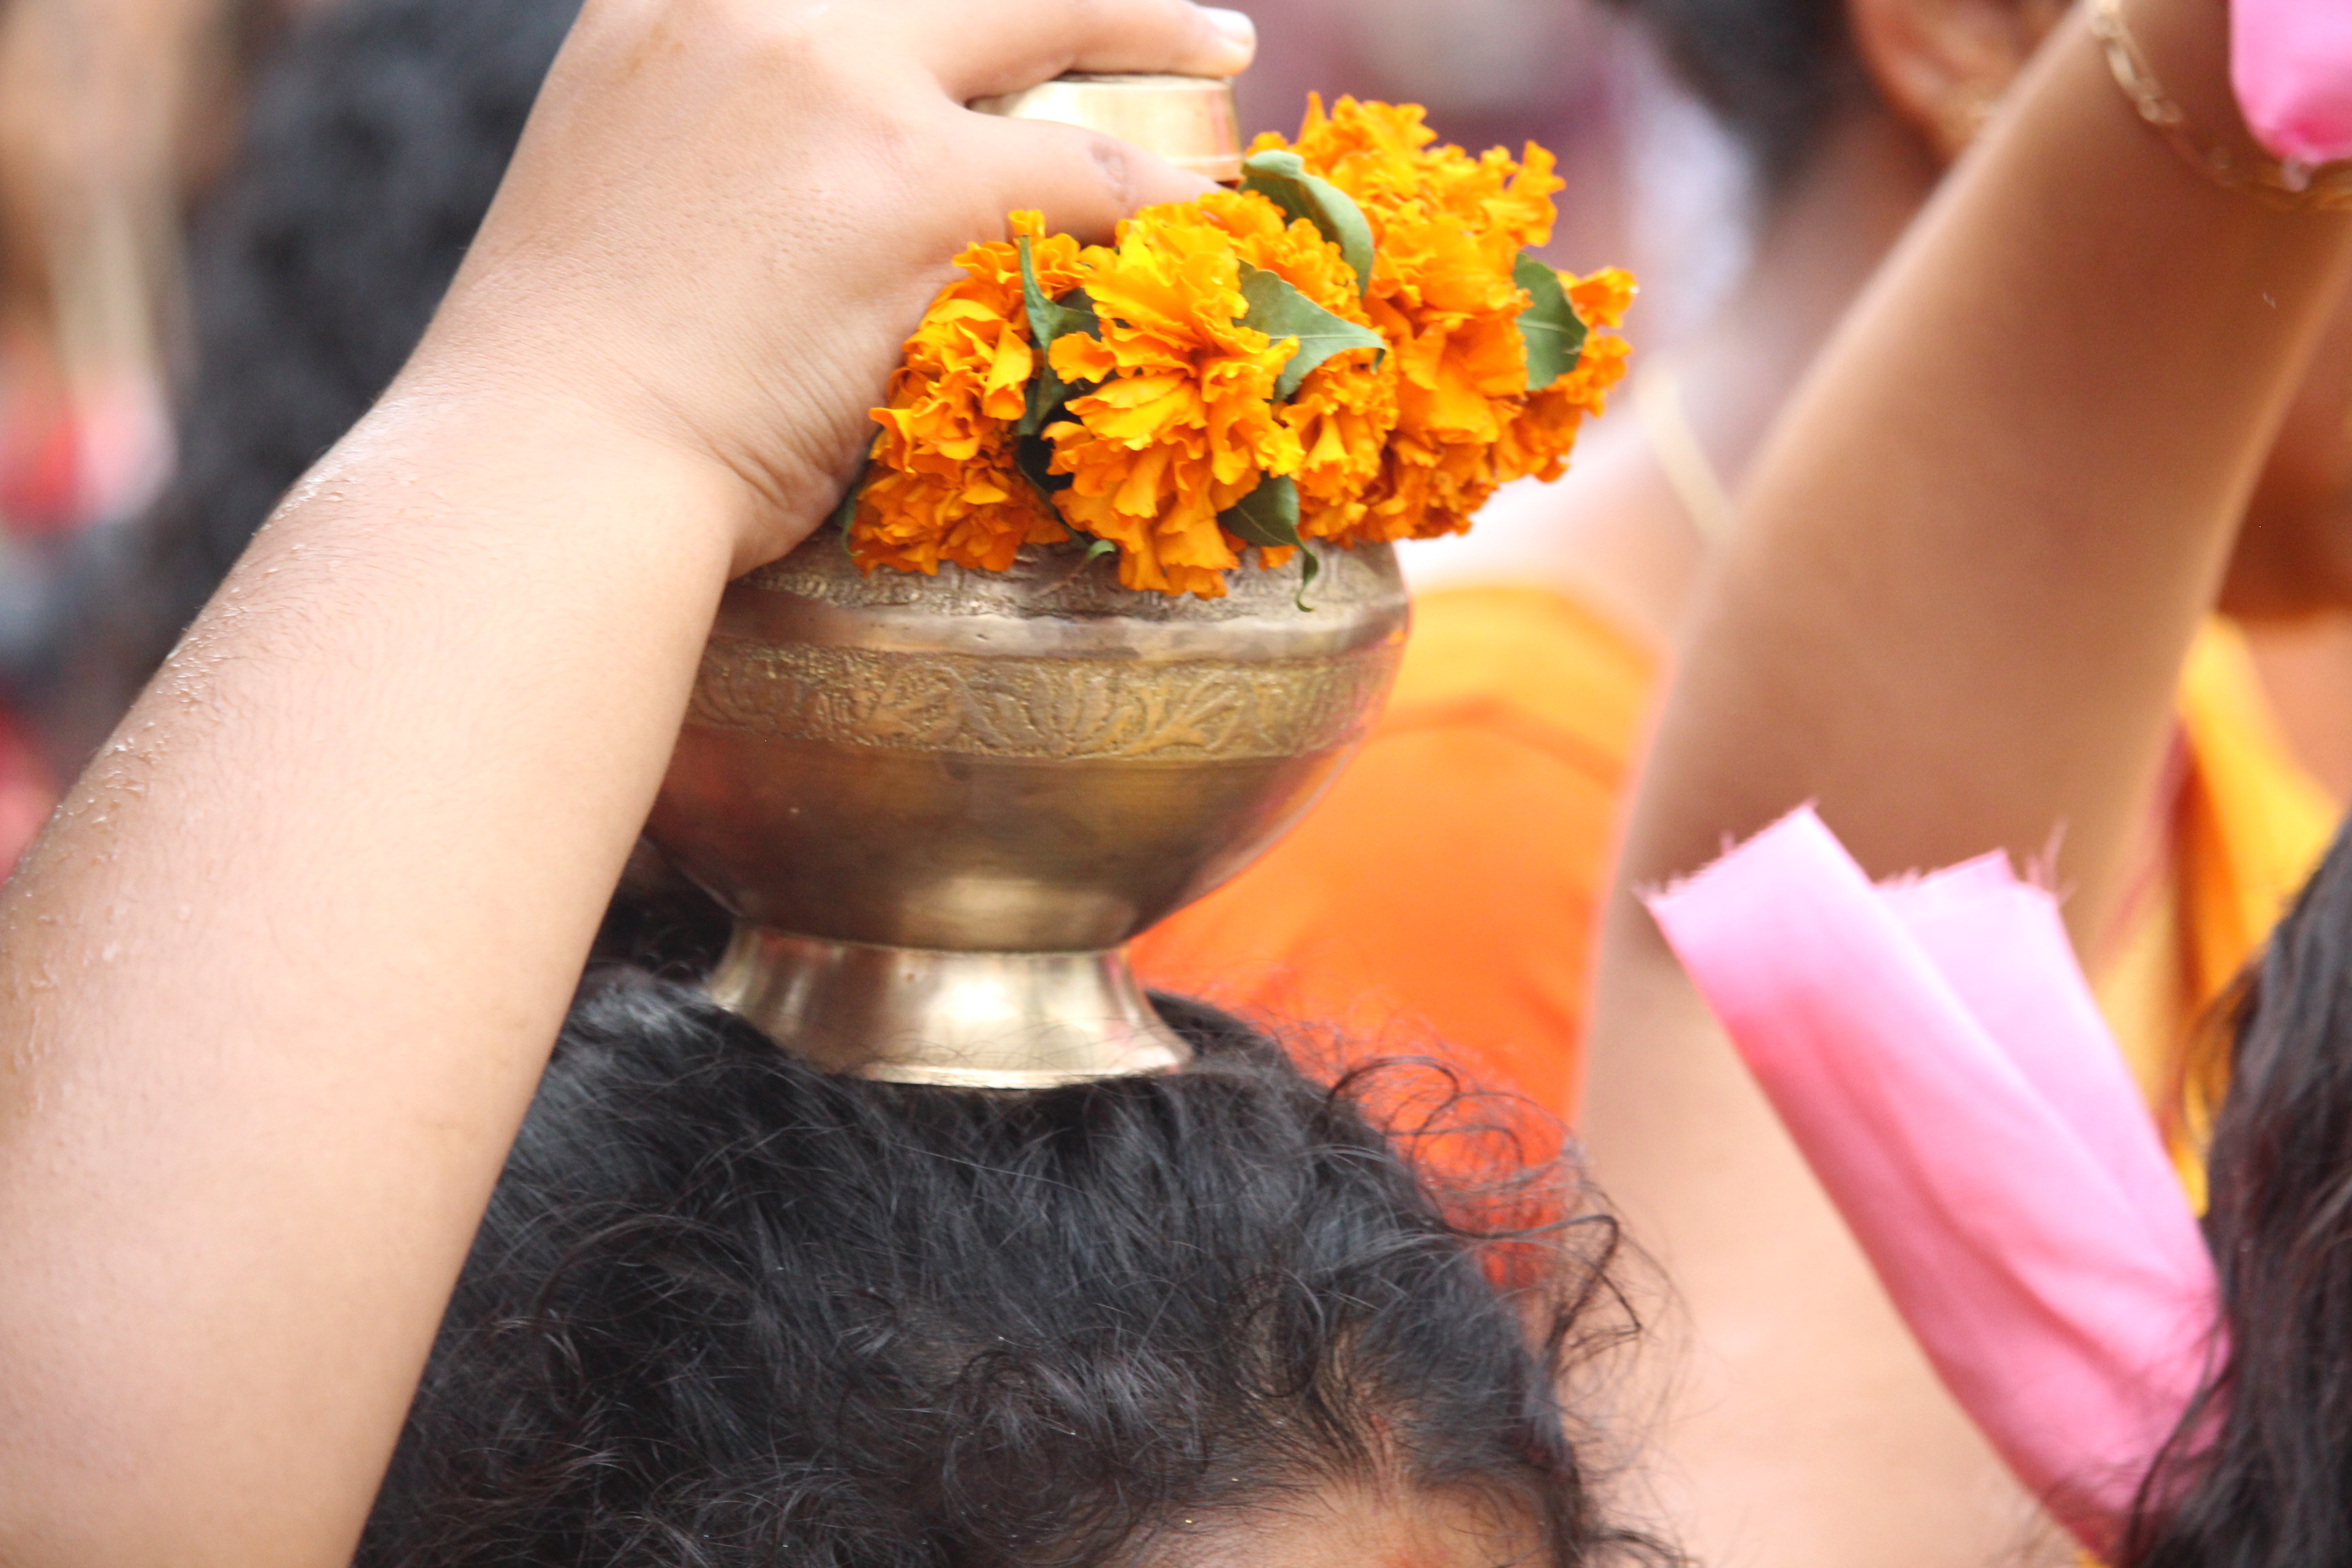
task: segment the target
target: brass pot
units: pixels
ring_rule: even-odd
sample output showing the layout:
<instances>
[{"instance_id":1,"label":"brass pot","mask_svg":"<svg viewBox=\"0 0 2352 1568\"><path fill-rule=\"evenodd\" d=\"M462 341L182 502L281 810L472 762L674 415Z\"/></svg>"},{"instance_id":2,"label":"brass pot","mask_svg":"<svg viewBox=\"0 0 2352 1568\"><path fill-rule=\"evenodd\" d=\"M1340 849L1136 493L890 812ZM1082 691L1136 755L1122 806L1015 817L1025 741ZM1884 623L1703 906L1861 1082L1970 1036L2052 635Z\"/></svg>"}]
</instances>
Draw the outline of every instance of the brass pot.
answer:
<instances>
[{"instance_id":1,"label":"brass pot","mask_svg":"<svg viewBox=\"0 0 2352 1568\"><path fill-rule=\"evenodd\" d=\"M1010 572L860 573L829 527L783 560L729 587L650 831L671 858L739 916L734 942L710 988L789 1047L837 1068L899 1080L1017 1087L1174 1067L1186 1048L1151 1013L1119 951L1132 936L1235 874L1303 815L1360 740L1391 681L1408 623L1407 600L1389 548L1331 549L1302 609L1299 564L1233 571L1227 598L1204 600L1122 590L1110 560L1088 561L1077 544L1027 548Z\"/></svg>"}]
</instances>

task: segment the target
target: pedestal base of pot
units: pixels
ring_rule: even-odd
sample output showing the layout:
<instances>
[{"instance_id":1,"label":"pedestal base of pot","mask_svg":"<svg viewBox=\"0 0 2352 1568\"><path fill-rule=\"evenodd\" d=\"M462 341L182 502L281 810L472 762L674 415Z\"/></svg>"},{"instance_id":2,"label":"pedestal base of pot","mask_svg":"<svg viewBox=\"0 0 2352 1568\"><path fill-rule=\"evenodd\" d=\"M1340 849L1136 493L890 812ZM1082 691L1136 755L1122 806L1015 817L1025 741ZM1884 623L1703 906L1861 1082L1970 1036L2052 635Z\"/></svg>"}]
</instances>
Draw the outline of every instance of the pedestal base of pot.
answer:
<instances>
[{"instance_id":1,"label":"pedestal base of pot","mask_svg":"<svg viewBox=\"0 0 2352 1568\"><path fill-rule=\"evenodd\" d=\"M741 923L708 987L714 999L755 1024L785 1049L828 1068L886 1080L967 1088L1037 1089L1108 1077L1174 1070L1189 1062L1192 1049L1152 1010L1121 948L1076 952L963 952L839 942Z\"/></svg>"}]
</instances>

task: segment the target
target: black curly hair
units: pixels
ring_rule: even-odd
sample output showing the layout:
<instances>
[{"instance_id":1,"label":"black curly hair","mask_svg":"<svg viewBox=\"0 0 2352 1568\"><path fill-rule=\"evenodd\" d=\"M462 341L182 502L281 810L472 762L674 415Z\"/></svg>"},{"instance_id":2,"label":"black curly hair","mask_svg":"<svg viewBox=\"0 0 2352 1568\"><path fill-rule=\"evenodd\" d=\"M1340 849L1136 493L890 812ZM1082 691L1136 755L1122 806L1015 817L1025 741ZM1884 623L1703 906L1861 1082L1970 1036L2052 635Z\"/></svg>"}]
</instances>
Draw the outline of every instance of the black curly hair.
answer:
<instances>
[{"instance_id":1,"label":"black curly hair","mask_svg":"<svg viewBox=\"0 0 2352 1568\"><path fill-rule=\"evenodd\" d=\"M475 1244L357 1560L360 1568L691 1568L790 1563L799 1568L1092 1568L1328 1488L1366 1481L1480 1500L1536 1526L1549 1564L1668 1558L1602 1521L1558 1389L1570 1363L1599 1338L1615 1230L1595 1215L1504 1235L1475 1226L1373 1125L1359 1078L1320 1089L1263 1037L1209 1009L1161 998L1162 1010L1201 1052L1192 1070L1013 1095L895 1085L820 1073L693 993L625 970L593 982L573 1014Z\"/></svg>"},{"instance_id":2,"label":"black curly hair","mask_svg":"<svg viewBox=\"0 0 2352 1568\"><path fill-rule=\"evenodd\" d=\"M2210 1141L2206 1230L2220 1272L2229 1352L2146 1489L2119 1561L2128 1568L2315 1568L2352 1563L2352 826L2347 826L2224 1011L2229 1081Z\"/></svg>"},{"instance_id":3,"label":"black curly hair","mask_svg":"<svg viewBox=\"0 0 2352 1568\"><path fill-rule=\"evenodd\" d=\"M1677 74L1752 153L1768 190L1782 188L1801 171L1824 132L1848 106L1869 100L1871 90L1849 30L1846 0L1608 0L1638 18L1654 35Z\"/></svg>"}]
</instances>

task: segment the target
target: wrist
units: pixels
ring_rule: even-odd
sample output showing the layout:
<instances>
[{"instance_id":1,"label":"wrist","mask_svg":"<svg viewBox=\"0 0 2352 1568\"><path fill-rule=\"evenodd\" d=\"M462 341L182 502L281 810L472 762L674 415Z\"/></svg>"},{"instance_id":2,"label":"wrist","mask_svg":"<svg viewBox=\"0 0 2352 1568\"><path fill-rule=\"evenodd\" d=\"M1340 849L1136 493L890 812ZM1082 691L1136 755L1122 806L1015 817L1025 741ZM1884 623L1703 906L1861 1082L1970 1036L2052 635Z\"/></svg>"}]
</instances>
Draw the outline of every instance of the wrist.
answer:
<instances>
[{"instance_id":1,"label":"wrist","mask_svg":"<svg viewBox=\"0 0 2352 1568\"><path fill-rule=\"evenodd\" d=\"M2212 183L2283 211L2322 211L2352 209L2352 168L2338 164L2320 169L2284 163L2260 143L2245 122L2231 77L2230 15L2222 0L2089 0L2089 22L2122 97L2151 132L2164 138L2189 166Z\"/></svg>"},{"instance_id":2,"label":"wrist","mask_svg":"<svg viewBox=\"0 0 2352 1568\"><path fill-rule=\"evenodd\" d=\"M518 424L600 470L625 462L667 477L702 510L725 518L731 575L740 575L786 553L833 511L851 466L873 437L864 411L881 391L828 419L803 405L802 385L827 384L820 351L783 357L791 371L756 379L747 393L721 366L684 375L683 353L604 299L599 286L535 283L528 268L504 267L477 252L452 289L418 351L371 418Z\"/></svg>"},{"instance_id":3,"label":"wrist","mask_svg":"<svg viewBox=\"0 0 2352 1568\"><path fill-rule=\"evenodd\" d=\"M715 585L788 549L771 506L754 485L719 458L614 409L589 392L548 384L553 378L497 374L476 363L460 371L421 356L290 496L279 520L322 499L349 505L373 494L394 501L405 532L537 552L604 552L619 562L649 559Z\"/></svg>"}]
</instances>

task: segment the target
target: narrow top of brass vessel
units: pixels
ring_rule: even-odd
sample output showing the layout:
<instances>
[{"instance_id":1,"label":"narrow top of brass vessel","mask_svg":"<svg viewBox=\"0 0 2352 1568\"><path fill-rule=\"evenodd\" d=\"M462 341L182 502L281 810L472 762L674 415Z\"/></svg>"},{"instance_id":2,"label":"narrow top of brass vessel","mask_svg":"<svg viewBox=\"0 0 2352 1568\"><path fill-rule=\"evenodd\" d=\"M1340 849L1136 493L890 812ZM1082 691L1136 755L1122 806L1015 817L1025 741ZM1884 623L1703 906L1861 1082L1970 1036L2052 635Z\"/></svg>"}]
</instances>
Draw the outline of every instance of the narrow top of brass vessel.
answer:
<instances>
[{"instance_id":1,"label":"narrow top of brass vessel","mask_svg":"<svg viewBox=\"0 0 2352 1568\"><path fill-rule=\"evenodd\" d=\"M1095 75L1073 73L1017 93L977 100L970 107L983 113L1079 125L1141 148L1178 166L1223 183L1241 177L1242 143L1231 82L1227 79L1166 75Z\"/></svg>"}]
</instances>

